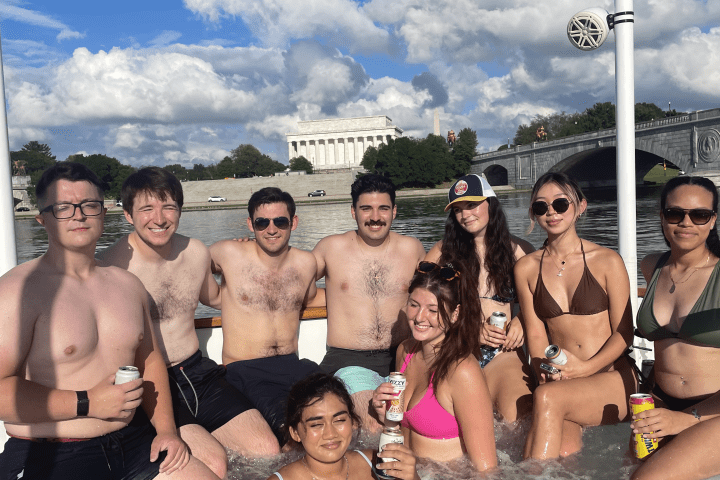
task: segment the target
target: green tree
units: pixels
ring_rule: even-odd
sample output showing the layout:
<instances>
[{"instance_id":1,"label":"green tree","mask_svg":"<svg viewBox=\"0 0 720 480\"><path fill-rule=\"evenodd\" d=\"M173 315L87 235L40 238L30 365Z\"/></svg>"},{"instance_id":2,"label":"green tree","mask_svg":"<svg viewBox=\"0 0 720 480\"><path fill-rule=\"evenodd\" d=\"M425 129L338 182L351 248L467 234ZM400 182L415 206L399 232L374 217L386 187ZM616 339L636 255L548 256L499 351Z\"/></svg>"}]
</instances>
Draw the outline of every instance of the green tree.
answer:
<instances>
[{"instance_id":1,"label":"green tree","mask_svg":"<svg viewBox=\"0 0 720 480\"><path fill-rule=\"evenodd\" d=\"M363 158L360 164L362 167L371 172L375 172L375 168L378 158L378 148L373 146L369 146L364 153Z\"/></svg>"},{"instance_id":2,"label":"green tree","mask_svg":"<svg viewBox=\"0 0 720 480\"><path fill-rule=\"evenodd\" d=\"M452 154L454 162L453 171L450 176L452 178L463 176L469 172L472 158L475 156L478 142L476 132L468 128L464 128L457 134L457 140L454 144Z\"/></svg>"},{"instance_id":3,"label":"green tree","mask_svg":"<svg viewBox=\"0 0 720 480\"><path fill-rule=\"evenodd\" d=\"M636 123L639 122L649 121L657 119L663 118L667 115L663 110L653 103L644 103L636 103L634 111L634 120Z\"/></svg>"},{"instance_id":4,"label":"green tree","mask_svg":"<svg viewBox=\"0 0 720 480\"><path fill-rule=\"evenodd\" d=\"M266 154L262 154L256 147L248 144L243 144L231 151L231 157L235 176L241 178L257 176L269 176L275 173L284 171L286 166L281 163L274 160Z\"/></svg>"},{"instance_id":5,"label":"green tree","mask_svg":"<svg viewBox=\"0 0 720 480\"><path fill-rule=\"evenodd\" d=\"M447 144L443 138L432 134L423 140L419 140L408 137L403 137L389 140L387 144L381 144L378 150L368 148L361 164L369 171L388 177L398 188L407 187L423 187L432 186L452 177L454 170L454 161Z\"/></svg>"},{"instance_id":6,"label":"green tree","mask_svg":"<svg viewBox=\"0 0 720 480\"><path fill-rule=\"evenodd\" d=\"M106 198L120 198L121 188L123 183L129 175L136 171L134 167L123 165L120 161L113 157L109 157L103 154L96 154L85 156L82 154L68 156L67 161L77 162L85 165L96 174L105 185L105 194Z\"/></svg>"},{"instance_id":7,"label":"green tree","mask_svg":"<svg viewBox=\"0 0 720 480\"><path fill-rule=\"evenodd\" d=\"M167 165L162 168L176 176L179 180L184 181L188 181L189 174L186 168L179 164L174 164L170 165Z\"/></svg>"},{"instance_id":8,"label":"green tree","mask_svg":"<svg viewBox=\"0 0 720 480\"><path fill-rule=\"evenodd\" d=\"M300 171L304 170L309 174L313 174L313 168L312 163L303 156L299 156L294 158L289 161L289 166L292 171Z\"/></svg>"},{"instance_id":9,"label":"green tree","mask_svg":"<svg viewBox=\"0 0 720 480\"><path fill-rule=\"evenodd\" d=\"M49 146L36 141L32 141L24 145L21 150L10 152L11 166L16 165L22 165L25 171L25 175L30 176L30 186L27 191L30 198L31 202L36 203L35 191L35 187L43 171L56 163L56 157L52 154Z\"/></svg>"}]
</instances>

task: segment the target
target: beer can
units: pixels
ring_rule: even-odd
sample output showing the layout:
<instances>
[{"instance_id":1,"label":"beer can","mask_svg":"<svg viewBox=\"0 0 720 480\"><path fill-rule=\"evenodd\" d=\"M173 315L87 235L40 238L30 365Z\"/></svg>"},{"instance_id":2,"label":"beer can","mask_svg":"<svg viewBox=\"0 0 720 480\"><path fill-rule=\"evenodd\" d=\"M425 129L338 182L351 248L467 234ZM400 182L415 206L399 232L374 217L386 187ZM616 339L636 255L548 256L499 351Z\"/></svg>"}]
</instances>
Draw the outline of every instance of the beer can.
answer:
<instances>
[{"instance_id":1,"label":"beer can","mask_svg":"<svg viewBox=\"0 0 720 480\"><path fill-rule=\"evenodd\" d=\"M404 413L404 392L406 388L406 378L404 374L399 372L391 372L389 376L389 381L393 386L395 397L389 403L385 416L388 421L399 422L403 419Z\"/></svg>"},{"instance_id":2,"label":"beer can","mask_svg":"<svg viewBox=\"0 0 720 480\"><path fill-rule=\"evenodd\" d=\"M559 346L550 344L545 350L545 355L551 363L558 365L565 365L567 361L567 356Z\"/></svg>"},{"instance_id":3,"label":"beer can","mask_svg":"<svg viewBox=\"0 0 720 480\"><path fill-rule=\"evenodd\" d=\"M636 458L643 459L658 449L658 440L656 439L643 438L642 433L634 434L634 449ZM655 408L652 396L648 394L630 394L630 403L633 415L641 412Z\"/></svg>"},{"instance_id":4,"label":"beer can","mask_svg":"<svg viewBox=\"0 0 720 480\"><path fill-rule=\"evenodd\" d=\"M404 437L399 427L393 427L389 426L384 428L380 436L378 452L381 453L386 445L392 443L404 444ZM397 461L397 459L385 457L387 458L382 458L383 462L390 462ZM378 471L378 476L387 479L395 478L395 477L384 475ZM377 466L378 470L382 470L382 462Z\"/></svg>"},{"instance_id":5,"label":"beer can","mask_svg":"<svg viewBox=\"0 0 720 480\"><path fill-rule=\"evenodd\" d=\"M134 366L121 366L116 373L115 378L115 385L126 383L134 380L139 378L140 376L138 368Z\"/></svg>"},{"instance_id":6,"label":"beer can","mask_svg":"<svg viewBox=\"0 0 720 480\"><path fill-rule=\"evenodd\" d=\"M500 328L504 330L507 322L507 315L503 312L493 312L489 320L489 324Z\"/></svg>"}]
</instances>

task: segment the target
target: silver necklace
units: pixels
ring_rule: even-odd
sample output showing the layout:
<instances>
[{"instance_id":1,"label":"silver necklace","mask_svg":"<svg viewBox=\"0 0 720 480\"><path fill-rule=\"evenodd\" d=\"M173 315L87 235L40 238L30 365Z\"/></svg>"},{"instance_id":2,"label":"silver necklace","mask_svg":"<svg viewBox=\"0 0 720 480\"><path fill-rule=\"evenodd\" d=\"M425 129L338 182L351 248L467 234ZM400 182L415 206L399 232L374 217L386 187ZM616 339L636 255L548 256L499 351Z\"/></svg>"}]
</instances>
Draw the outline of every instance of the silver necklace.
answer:
<instances>
[{"instance_id":1,"label":"silver necklace","mask_svg":"<svg viewBox=\"0 0 720 480\"><path fill-rule=\"evenodd\" d=\"M564 258L559 266L553 255L545 244L545 249L555 265L558 269L557 277L562 277L562 273L565 269L566 260L574 253L580 245L582 241L580 241L573 250L570 254L566 255L565 260Z\"/></svg>"},{"instance_id":2,"label":"silver necklace","mask_svg":"<svg viewBox=\"0 0 720 480\"><path fill-rule=\"evenodd\" d=\"M302 462L308 472L312 478L314 480L327 480L323 478L315 476L309 467L306 460L306 456L304 456L302 460ZM346 480L350 479L349 478L349 463L347 458L346 455L342 455L345 462L346 468Z\"/></svg>"}]
</instances>

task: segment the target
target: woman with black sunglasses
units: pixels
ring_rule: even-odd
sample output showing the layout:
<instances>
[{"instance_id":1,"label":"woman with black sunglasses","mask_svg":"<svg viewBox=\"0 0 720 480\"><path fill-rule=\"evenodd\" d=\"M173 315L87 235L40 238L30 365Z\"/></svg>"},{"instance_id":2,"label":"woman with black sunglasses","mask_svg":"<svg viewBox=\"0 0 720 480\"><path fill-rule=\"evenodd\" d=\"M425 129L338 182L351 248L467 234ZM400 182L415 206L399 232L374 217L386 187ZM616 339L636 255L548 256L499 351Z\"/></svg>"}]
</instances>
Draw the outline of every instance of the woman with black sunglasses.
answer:
<instances>
[{"instance_id":1,"label":"woman with black sunglasses","mask_svg":"<svg viewBox=\"0 0 720 480\"><path fill-rule=\"evenodd\" d=\"M646 293L637 315L637 327L647 339L654 341L655 363L649 389L655 400L656 409L635 415L631 425L634 433L641 433L647 438L658 438L662 448L635 472L632 479L661 478L706 478L720 473L720 465L716 458L717 445L715 441L720 435L720 304L720 241L717 230L718 191L712 181L702 177L676 177L668 182L662 192L660 220L663 236L671 251L649 255L641 261L641 268L648 285Z\"/></svg>"},{"instance_id":2,"label":"woman with black sunglasses","mask_svg":"<svg viewBox=\"0 0 720 480\"><path fill-rule=\"evenodd\" d=\"M494 435L492 404L485 378L474 354L478 347L480 306L472 283L463 281L463 275L450 265L440 265L430 262L421 262L410 284L406 312L412 336L398 347L396 358L396 370L406 375L406 387L404 394L404 417L401 423L406 443L417 456L443 462L458 458L467 453L470 460L480 472L494 468L497 464ZM387 402L396 398L391 383L383 383L373 392L372 405L381 422L385 417Z\"/></svg>"},{"instance_id":3,"label":"woman with black sunglasses","mask_svg":"<svg viewBox=\"0 0 720 480\"><path fill-rule=\"evenodd\" d=\"M616 423L628 419L628 396L636 391L636 380L630 359L624 355L633 337L633 328L628 275L621 257L616 252L579 238L575 224L587 207L587 202L576 182L563 173L547 173L539 178L533 188L529 213L532 227L536 221L548 234L543 248L521 258L515 266L515 279L525 324L525 331L533 368L540 384L533 394L533 420L525 448L525 457L544 459L570 455L582 448L582 427ZM555 365L557 373L546 373L540 368L542 363L549 363L544 351L550 344L559 345L567 358L565 365Z\"/></svg>"}]
</instances>

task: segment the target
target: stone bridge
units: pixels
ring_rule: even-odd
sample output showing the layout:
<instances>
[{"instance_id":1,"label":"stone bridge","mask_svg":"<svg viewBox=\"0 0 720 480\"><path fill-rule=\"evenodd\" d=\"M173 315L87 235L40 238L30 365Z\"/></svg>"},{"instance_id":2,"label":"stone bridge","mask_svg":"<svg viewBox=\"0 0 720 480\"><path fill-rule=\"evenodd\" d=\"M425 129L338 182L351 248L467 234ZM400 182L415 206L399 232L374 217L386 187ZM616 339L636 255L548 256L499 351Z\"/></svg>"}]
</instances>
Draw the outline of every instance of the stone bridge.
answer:
<instances>
[{"instance_id":1,"label":"stone bridge","mask_svg":"<svg viewBox=\"0 0 720 480\"><path fill-rule=\"evenodd\" d=\"M481 154L473 158L471 173L484 174L492 185L511 185L517 188L530 188L540 176L549 171L562 171L576 179L582 187L612 186L616 184L616 128L514 147L506 150ZM636 181L642 184L642 179L653 166L666 160L687 173L713 171L720 172L720 108L716 108L653 121L636 124L635 153Z\"/></svg>"}]
</instances>

